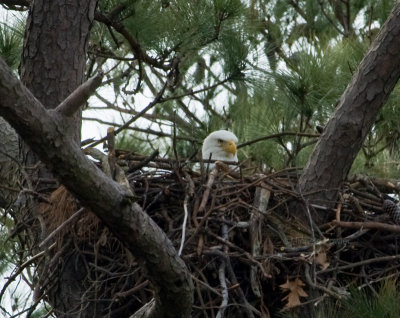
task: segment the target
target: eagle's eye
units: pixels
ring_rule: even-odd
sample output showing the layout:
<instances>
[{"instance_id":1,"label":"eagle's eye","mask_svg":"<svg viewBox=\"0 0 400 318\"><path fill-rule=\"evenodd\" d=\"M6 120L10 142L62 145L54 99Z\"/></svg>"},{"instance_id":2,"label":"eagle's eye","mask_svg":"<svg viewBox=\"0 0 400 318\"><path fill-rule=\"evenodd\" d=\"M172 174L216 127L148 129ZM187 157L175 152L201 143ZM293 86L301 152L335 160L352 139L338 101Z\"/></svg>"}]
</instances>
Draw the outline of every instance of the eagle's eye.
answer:
<instances>
[{"instance_id":1,"label":"eagle's eye","mask_svg":"<svg viewBox=\"0 0 400 318\"><path fill-rule=\"evenodd\" d=\"M216 140L219 142L217 143L223 143L223 140L221 139Z\"/></svg>"}]
</instances>

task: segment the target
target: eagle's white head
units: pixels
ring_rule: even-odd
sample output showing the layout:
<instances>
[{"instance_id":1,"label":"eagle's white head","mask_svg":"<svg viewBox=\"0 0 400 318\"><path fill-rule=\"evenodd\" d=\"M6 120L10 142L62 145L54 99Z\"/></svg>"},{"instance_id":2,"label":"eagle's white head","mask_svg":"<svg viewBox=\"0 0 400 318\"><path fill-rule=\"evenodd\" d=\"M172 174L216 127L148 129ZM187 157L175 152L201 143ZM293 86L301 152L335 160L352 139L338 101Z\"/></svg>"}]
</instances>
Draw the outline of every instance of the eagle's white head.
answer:
<instances>
[{"instance_id":1,"label":"eagle's white head","mask_svg":"<svg viewBox=\"0 0 400 318\"><path fill-rule=\"evenodd\" d=\"M202 157L205 161L210 159L214 160L231 161L238 162L237 153L237 148L238 138L232 132L225 130L219 130L213 132L206 137L203 143L202 150Z\"/></svg>"}]
</instances>

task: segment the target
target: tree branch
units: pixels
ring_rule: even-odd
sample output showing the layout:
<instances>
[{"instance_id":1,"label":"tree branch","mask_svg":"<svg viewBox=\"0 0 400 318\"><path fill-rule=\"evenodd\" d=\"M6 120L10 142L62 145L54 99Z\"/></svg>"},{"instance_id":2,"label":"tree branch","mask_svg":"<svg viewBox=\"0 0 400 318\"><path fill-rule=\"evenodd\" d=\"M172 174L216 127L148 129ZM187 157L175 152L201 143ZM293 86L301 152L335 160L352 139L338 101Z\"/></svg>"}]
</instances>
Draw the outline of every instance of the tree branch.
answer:
<instances>
[{"instance_id":1,"label":"tree branch","mask_svg":"<svg viewBox=\"0 0 400 318\"><path fill-rule=\"evenodd\" d=\"M315 193L306 198L314 203L325 202L336 202L337 190L346 178L353 162L360 149L365 138L370 131L375 121L377 115L387 100L400 76L400 29L400 2L397 2L382 28L342 96L338 105L326 126L313 151L301 177L298 182L298 189L303 193ZM317 222L323 222L323 216L316 213L314 217Z\"/></svg>"},{"instance_id":2,"label":"tree branch","mask_svg":"<svg viewBox=\"0 0 400 318\"><path fill-rule=\"evenodd\" d=\"M400 226L391 224L376 222L354 222L338 221L334 221L334 225L335 224L341 227L347 228L368 229L373 229L377 230L393 232L397 233L400 232Z\"/></svg>"},{"instance_id":3,"label":"tree branch","mask_svg":"<svg viewBox=\"0 0 400 318\"><path fill-rule=\"evenodd\" d=\"M279 133L261 137L242 143L238 145L238 148L241 148L258 142L270 139L279 138L285 136L299 136L304 137L317 138L321 136L318 134L305 133L297 132L291 132L287 131L285 132Z\"/></svg>"},{"instance_id":4,"label":"tree branch","mask_svg":"<svg viewBox=\"0 0 400 318\"><path fill-rule=\"evenodd\" d=\"M114 134L116 135L123 131L144 114L160 102L160 100L166 89L168 85L168 81L166 81L161 89L155 97L153 101L151 102L143 109L130 119L127 121L117 129L115 130ZM90 146L93 147L97 145L106 140L106 137L104 137L100 139L91 144Z\"/></svg>"},{"instance_id":5,"label":"tree branch","mask_svg":"<svg viewBox=\"0 0 400 318\"><path fill-rule=\"evenodd\" d=\"M55 110L60 113L64 115L69 117L73 115L88 99L102 83L103 73L99 73L88 80L73 91L62 103L57 106Z\"/></svg>"},{"instance_id":6,"label":"tree branch","mask_svg":"<svg viewBox=\"0 0 400 318\"><path fill-rule=\"evenodd\" d=\"M151 57L142 49L140 45L134 37L125 27L122 23L113 20L111 14L107 15L101 12L97 11L95 13L95 20L104 24L112 27L125 38L128 42L137 59L142 60L152 66L165 70L169 69L170 65L165 65L157 60Z\"/></svg>"},{"instance_id":7,"label":"tree branch","mask_svg":"<svg viewBox=\"0 0 400 318\"><path fill-rule=\"evenodd\" d=\"M0 113L55 175L80 202L84 206L91 209L109 228L134 256L143 262L155 289L155 302L148 316L157 317L189 317L193 300L193 285L189 271L166 235L148 215L134 202L130 191L107 176L85 157L78 144L71 140L68 135L63 133L66 128L66 121L60 116L55 116L53 112L47 110L18 79L2 59L0 59Z\"/></svg>"}]
</instances>

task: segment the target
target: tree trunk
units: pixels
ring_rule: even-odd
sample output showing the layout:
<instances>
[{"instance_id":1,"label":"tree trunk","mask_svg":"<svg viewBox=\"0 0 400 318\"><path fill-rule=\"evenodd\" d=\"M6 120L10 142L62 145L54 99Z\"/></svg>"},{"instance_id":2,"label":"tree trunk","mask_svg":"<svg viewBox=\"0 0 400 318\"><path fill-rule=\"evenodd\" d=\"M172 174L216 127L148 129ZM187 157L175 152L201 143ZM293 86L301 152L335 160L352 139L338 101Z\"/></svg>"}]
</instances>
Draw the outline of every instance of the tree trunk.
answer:
<instances>
[{"instance_id":1,"label":"tree trunk","mask_svg":"<svg viewBox=\"0 0 400 318\"><path fill-rule=\"evenodd\" d=\"M49 109L54 108L77 88L84 81L87 56L87 48L90 30L94 17L97 0L71 1L65 1L35 0L28 14L23 50L22 62L20 67L21 79L24 84L45 107ZM75 141L80 142L81 112L77 112L70 120L70 126L67 132Z\"/></svg>"},{"instance_id":2,"label":"tree trunk","mask_svg":"<svg viewBox=\"0 0 400 318\"><path fill-rule=\"evenodd\" d=\"M0 60L0 116L4 117L35 152L46 165L68 189L72 192L82 205L87 207L100 218L109 229L125 246L146 269L149 277L154 286L154 299L138 317L146 317L185 318L190 316L193 299L193 285L190 274L184 262L178 255L172 243L166 235L133 199L133 194L127 187L116 182L107 176L90 161L82 152L78 144L69 138L63 131L67 125L64 117L59 108L55 111L47 111L18 80L1 58ZM73 294L76 290L66 290L64 296ZM67 300L76 299L79 295L73 295ZM101 315L97 310L92 317ZM77 312L67 315L77 317ZM75 263L74 268L80 265Z\"/></svg>"},{"instance_id":3,"label":"tree trunk","mask_svg":"<svg viewBox=\"0 0 400 318\"><path fill-rule=\"evenodd\" d=\"M49 109L54 108L70 94L84 81L89 33L93 20L97 0L77 0L71 1L33 0L28 14L20 72L22 82L45 107ZM78 256L65 251L63 264L58 283L56 287L44 290L58 317L76 317L78 311L81 317L101 317L102 306L84 300L85 290L82 281L87 274L86 268ZM37 169L28 169L34 191L46 195L58 186L54 181L54 177L43 164L37 165L39 158L23 143L23 164L28 167L37 167ZM67 137L79 144L80 140L81 116L81 111L77 111L72 117L68 117L66 128L63 132ZM39 231L35 231L35 227L31 228L32 241L39 242L49 234L41 226ZM41 263L37 269L42 283L47 279L47 263ZM33 208L29 213L36 214Z\"/></svg>"},{"instance_id":4,"label":"tree trunk","mask_svg":"<svg viewBox=\"0 0 400 318\"><path fill-rule=\"evenodd\" d=\"M326 126L323 133L318 141L298 183L298 189L307 201L332 207L336 202L338 190L342 183L346 178L354 160L360 149L365 138L370 131L377 115L387 100L400 75L400 2L397 2L389 17L383 26L379 34L372 44L370 49L362 61L351 82L342 96L339 104ZM321 222L327 219L327 215L313 214L314 221Z\"/></svg>"},{"instance_id":5,"label":"tree trunk","mask_svg":"<svg viewBox=\"0 0 400 318\"><path fill-rule=\"evenodd\" d=\"M19 177L19 151L18 136L14 130L4 119L0 117L0 188L0 208L6 209L15 202L19 191L18 185Z\"/></svg>"},{"instance_id":6,"label":"tree trunk","mask_svg":"<svg viewBox=\"0 0 400 318\"><path fill-rule=\"evenodd\" d=\"M84 80L87 55L87 48L90 29L94 16L97 0L73 1L60 1L40 0L33 1L28 15L24 40L22 59L20 67L20 73L22 82L46 108L50 109L54 108L78 87ZM77 142L80 142L81 116L81 110L73 116L68 118L68 128L65 133ZM24 163L29 166L35 165L39 161L34 154L26 150L26 156ZM37 171L36 179L52 179L46 170L42 168ZM37 191L46 191L46 184L38 184Z\"/></svg>"},{"instance_id":7,"label":"tree trunk","mask_svg":"<svg viewBox=\"0 0 400 318\"><path fill-rule=\"evenodd\" d=\"M82 154L76 129L80 126L75 121L77 117L71 121L70 114L82 104L82 96L69 99L69 103L65 103L65 99L83 79L85 63L87 39L96 1L92 0L78 1L42 1L34 1L29 16L24 47L24 56L21 68L21 77L32 91L27 90L9 69L2 59L0 59L0 116L4 117L18 133L23 140L65 187L79 200L80 204L88 208L97 215L114 235L146 270L154 288L154 301L149 302L135 317L189 317L193 300L193 285L189 271L166 235L155 223L133 200L133 196L130 190L109 178ZM61 255L69 256L58 262L57 253L51 256L54 262L45 264L38 269L40 278L44 280L50 271L46 271L46 266L61 263L64 269L57 277L57 284L45 287L46 299L53 305L55 314L60 317L101 317L105 314L112 315L102 302L80 280L91 280L86 270L88 263L81 255L76 255L64 245L60 249ZM49 175L45 169L41 169L37 175L39 187L33 190L40 191L45 190L40 179ZM30 165L36 163L36 157L27 151L27 161ZM49 108L53 108L64 101L64 106L51 111L45 110L40 100ZM42 233L33 233L33 240L47 235L41 227ZM118 316L127 317L127 311ZM78 95L79 88L73 94Z\"/></svg>"}]
</instances>

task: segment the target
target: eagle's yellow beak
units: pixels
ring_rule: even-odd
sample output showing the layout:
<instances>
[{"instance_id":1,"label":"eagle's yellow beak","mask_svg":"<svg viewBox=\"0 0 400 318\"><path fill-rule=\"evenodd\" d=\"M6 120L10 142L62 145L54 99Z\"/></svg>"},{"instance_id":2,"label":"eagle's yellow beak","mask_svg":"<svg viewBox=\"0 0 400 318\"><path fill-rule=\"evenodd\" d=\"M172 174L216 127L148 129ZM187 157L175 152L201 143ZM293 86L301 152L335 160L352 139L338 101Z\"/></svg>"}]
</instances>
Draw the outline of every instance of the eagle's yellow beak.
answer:
<instances>
[{"instance_id":1,"label":"eagle's yellow beak","mask_svg":"<svg viewBox=\"0 0 400 318\"><path fill-rule=\"evenodd\" d=\"M223 150L234 155L236 154L237 150L236 143L232 140L228 140L230 141L224 141L222 147Z\"/></svg>"}]
</instances>

